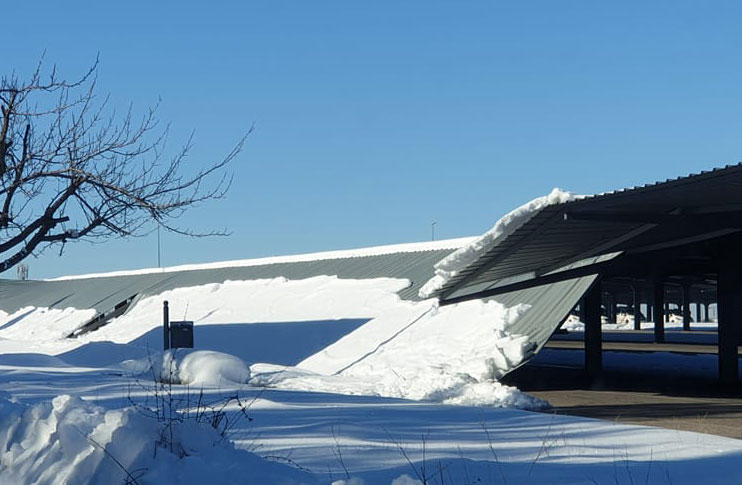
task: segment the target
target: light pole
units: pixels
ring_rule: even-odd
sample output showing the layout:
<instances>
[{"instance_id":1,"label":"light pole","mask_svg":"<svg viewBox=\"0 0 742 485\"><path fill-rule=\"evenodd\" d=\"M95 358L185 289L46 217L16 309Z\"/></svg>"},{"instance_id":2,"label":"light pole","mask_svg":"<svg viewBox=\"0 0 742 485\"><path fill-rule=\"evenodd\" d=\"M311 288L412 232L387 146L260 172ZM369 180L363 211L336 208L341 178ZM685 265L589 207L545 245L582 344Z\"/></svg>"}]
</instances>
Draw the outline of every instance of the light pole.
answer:
<instances>
[{"instance_id":1,"label":"light pole","mask_svg":"<svg viewBox=\"0 0 742 485\"><path fill-rule=\"evenodd\" d=\"M161 266L161 253L160 232L160 226L158 223L157 228L157 263L159 269Z\"/></svg>"},{"instance_id":2,"label":"light pole","mask_svg":"<svg viewBox=\"0 0 742 485\"><path fill-rule=\"evenodd\" d=\"M438 223L434 221L431 224L431 241L434 241L435 239L435 225Z\"/></svg>"}]
</instances>

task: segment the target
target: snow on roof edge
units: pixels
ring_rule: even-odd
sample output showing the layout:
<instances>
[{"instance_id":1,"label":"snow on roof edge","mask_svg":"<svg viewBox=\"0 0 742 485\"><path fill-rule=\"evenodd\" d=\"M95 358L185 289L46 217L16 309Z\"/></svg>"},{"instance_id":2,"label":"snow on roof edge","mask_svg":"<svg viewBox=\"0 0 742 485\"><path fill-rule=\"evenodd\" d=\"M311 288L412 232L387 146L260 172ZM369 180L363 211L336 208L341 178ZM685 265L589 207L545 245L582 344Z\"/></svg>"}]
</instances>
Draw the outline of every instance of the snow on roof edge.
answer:
<instances>
[{"instance_id":1,"label":"snow on roof edge","mask_svg":"<svg viewBox=\"0 0 742 485\"><path fill-rule=\"evenodd\" d=\"M457 249L470 243L478 237L463 237L452 239L415 243L408 243L342 250L258 258L207 263L188 264L162 268L148 268L76 275L72 275L46 279L41 281L60 281L82 279L151 274L210 269L258 266L274 264L304 262L372 256L449 249Z\"/></svg>"},{"instance_id":2,"label":"snow on roof edge","mask_svg":"<svg viewBox=\"0 0 742 485\"><path fill-rule=\"evenodd\" d=\"M472 238L471 242L462 246L444 258L435 265L435 275L420 288L418 294L423 299L435 296L451 281L458 276L460 272L476 262L480 258L487 254L491 249L499 244L544 208L553 205L573 201L584 197L555 187L549 194L531 200L502 216L489 230L479 237Z\"/></svg>"}]
</instances>

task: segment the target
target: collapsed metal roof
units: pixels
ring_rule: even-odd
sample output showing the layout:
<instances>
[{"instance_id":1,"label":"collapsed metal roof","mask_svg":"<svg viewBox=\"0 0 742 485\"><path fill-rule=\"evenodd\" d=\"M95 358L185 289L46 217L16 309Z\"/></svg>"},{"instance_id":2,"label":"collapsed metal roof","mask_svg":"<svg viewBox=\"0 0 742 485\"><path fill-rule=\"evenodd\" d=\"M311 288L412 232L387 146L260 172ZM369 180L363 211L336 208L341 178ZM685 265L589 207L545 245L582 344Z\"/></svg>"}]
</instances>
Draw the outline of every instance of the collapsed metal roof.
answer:
<instances>
[{"instance_id":1,"label":"collapsed metal roof","mask_svg":"<svg viewBox=\"0 0 742 485\"><path fill-rule=\"evenodd\" d=\"M742 163L667 181L593 196L548 206L540 210L513 232L448 281L435 294L444 304L485 297L540 284L546 284L588 274L597 274L599 270L629 255L648 254L655 251L677 247L721 237L742 231Z\"/></svg>"},{"instance_id":2,"label":"collapsed metal roof","mask_svg":"<svg viewBox=\"0 0 742 485\"><path fill-rule=\"evenodd\" d=\"M650 255L636 264L646 265L656 252L742 232L742 164L664 182L580 199L543 208L449 281L435 294L443 305L478 298L492 298L508 306L522 304L530 308L507 329L511 334L527 336L534 354L543 346L572 308L597 280L597 274L629 256ZM434 275L434 265L455 249L439 249L253 265L51 281L22 281L0 280L0 309L11 313L28 306L60 308L93 308L102 313L96 319L125 310L133 300L172 289L235 280L250 280L281 277L294 280L326 275L349 279L364 279L382 277L409 279L412 284L398 293L403 298L417 301L419 288Z\"/></svg>"},{"instance_id":3,"label":"collapsed metal roof","mask_svg":"<svg viewBox=\"0 0 742 485\"><path fill-rule=\"evenodd\" d=\"M0 309L12 313L26 307L95 309L99 314L69 337L74 337L81 333L95 330L112 318L119 316L143 297L157 295L167 290L227 281L251 280L280 277L295 280L330 274L344 279L365 279L381 277L409 279L411 285L398 292L401 298L418 301L418 290L433 274L434 264L450 254L454 248L383 254L244 266L176 271L163 273L131 274L46 281L28 281L0 280ZM516 335L528 335L530 344L528 354L533 355L544 345L555 328L567 315L594 280L593 275L538 288L525 289L497 297L498 301L506 306L523 305L529 309L508 328L509 332ZM250 320L250 315L243 315L246 321Z\"/></svg>"},{"instance_id":4,"label":"collapsed metal roof","mask_svg":"<svg viewBox=\"0 0 742 485\"><path fill-rule=\"evenodd\" d=\"M173 289L227 281L252 280L282 277L293 280L302 279L323 275L332 275L347 279L363 279L384 277L410 280L410 286L398 292L401 298L416 300L419 288L432 276L434 264L454 250L453 248L337 258L236 267L230 267L85 278L50 281L38 281L0 280L0 310L11 313L28 306L58 308L94 309L99 312L105 312L133 296L155 295Z\"/></svg>"}]
</instances>

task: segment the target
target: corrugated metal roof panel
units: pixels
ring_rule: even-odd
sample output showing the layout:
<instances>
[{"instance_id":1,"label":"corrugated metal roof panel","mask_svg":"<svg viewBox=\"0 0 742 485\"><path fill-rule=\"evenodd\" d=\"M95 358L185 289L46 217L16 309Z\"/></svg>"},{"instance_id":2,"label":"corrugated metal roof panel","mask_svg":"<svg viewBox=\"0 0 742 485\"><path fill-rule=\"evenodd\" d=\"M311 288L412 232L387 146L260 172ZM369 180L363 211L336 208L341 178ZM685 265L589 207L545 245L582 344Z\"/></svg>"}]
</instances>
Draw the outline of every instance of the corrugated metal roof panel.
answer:
<instances>
[{"instance_id":1,"label":"corrugated metal roof panel","mask_svg":"<svg viewBox=\"0 0 742 485\"><path fill-rule=\"evenodd\" d=\"M311 261L290 262L254 266L232 267L130 275L50 281L30 281L0 280L0 309L10 313L26 306L61 308L72 307L82 309L93 308L100 312L110 310L118 303L136 294L141 296L158 294L171 289L223 282L229 280L250 280L283 277L294 280L323 275L332 275L346 279L365 279L379 277L410 279L411 285L399 292L401 298L414 300L418 299L418 290L433 274L433 265L452 252L452 248L425 251L407 252Z\"/></svg>"},{"instance_id":2,"label":"corrugated metal roof panel","mask_svg":"<svg viewBox=\"0 0 742 485\"><path fill-rule=\"evenodd\" d=\"M508 332L519 335L526 335L534 346L533 353L538 353L574 307L594 282L597 276L593 275L543 286L516 291L495 296L491 298L509 307L519 304L529 305L529 309L508 328ZM520 365L524 363L529 359L525 359Z\"/></svg>"},{"instance_id":3,"label":"corrugated metal roof panel","mask_svg":"<svg viewBox=\"0 0 742 485\"><path fill-rule=\"evenodd\" d=\"M644 222L610 220L611 214L624 213L647 214L661 216L676 213L685 214L690 213L735 211L742 212L742 163L667 181L583 198L546 207L534 215L519 228L450 280L436 294L444 300L452 296L475 291L488 283L530 272L541 273L576 260L605 253L631 249L631 244L648 244L663 237L659 230L655 231ZM564 219L564 213L581 213L598 215L591 220ZM673 237L694 234L695 227L672 227ZM621 240L628 234L633 240ZM606 220L600 221L601 213ZM725 225L722 219L718 224Z\"/></svg>"}]
</instances>

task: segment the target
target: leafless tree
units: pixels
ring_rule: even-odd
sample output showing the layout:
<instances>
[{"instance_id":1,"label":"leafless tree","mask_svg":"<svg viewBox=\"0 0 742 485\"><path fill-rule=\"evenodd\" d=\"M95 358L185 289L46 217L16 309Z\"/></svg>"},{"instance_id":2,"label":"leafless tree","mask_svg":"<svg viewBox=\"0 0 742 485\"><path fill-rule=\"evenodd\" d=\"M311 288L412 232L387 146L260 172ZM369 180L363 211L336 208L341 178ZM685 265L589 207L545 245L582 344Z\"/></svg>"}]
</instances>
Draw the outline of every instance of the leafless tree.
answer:
<instances>
[{"instance_id":1,"label":"leafless tree","mask_svg":"<svg viewBox=\"0 0 742 485\"><path fill-rule=\"evenodd\" d=\"M198 232L176 226L175 221L185 210L207 200L223 197L232 180L225 167L241 150L245 137L223 158L188 173L185 161L191 147L191 139L171 157L164 153L167 128L159 126L153 107L140 117L135 117L131 109L119 115L110 107L108 97L99 98L96 93L97 60L82 77L71 82L61 79L53 67L45 71L41 62L28 80L21 80L15 75L0 78L0 270L5 271L25 258L53 245L59 245L61 252L66 242L138 235L157 224L169 231L196 236L215 234Z\"/></svg>"}]
</instances>

